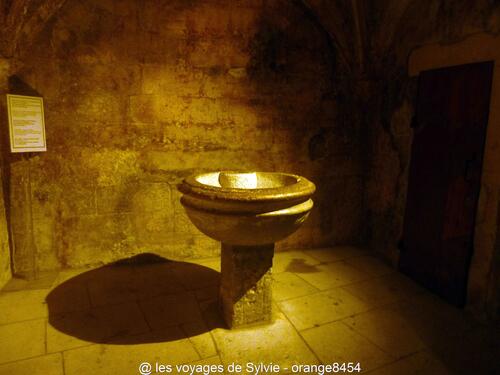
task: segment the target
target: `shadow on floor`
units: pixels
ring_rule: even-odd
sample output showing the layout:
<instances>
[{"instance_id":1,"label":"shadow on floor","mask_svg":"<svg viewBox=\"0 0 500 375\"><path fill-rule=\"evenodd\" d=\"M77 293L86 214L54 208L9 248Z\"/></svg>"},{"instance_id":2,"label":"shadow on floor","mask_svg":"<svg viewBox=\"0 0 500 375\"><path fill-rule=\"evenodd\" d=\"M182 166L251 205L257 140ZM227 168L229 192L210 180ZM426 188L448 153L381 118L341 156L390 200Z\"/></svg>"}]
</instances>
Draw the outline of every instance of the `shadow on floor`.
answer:
<instances>
[{"instance_id":1,"label":"shadow on floor","mask_svg":"<svg viewBox=\"0 0 500 375\"><path fill-rule=\"evenodd\" d=\"M399 315L403 317L404 321L418 336L429 350L450 370L457 374L500 374L500 362L498 358L500 354L500 322L488 321L479 321L469 312L451 305L435 295L427 293L416 297L413 303L401 304L398 311Z\"/></svg>"},{"instance_id":2,"label":"shadow on floor","mask_svg":"<svg viewBox=\"0 0 500 375\"><path fill-rule=\"evenodd\" d=\"M298 273L316 273L321 271L314 265L310 265L303 259L299 259L295 258L291 260L291 261L287 266L285 270L285 271L289 272Z\"/></svg>"},{"instance_id":3,"label":"shadow on floor","mask_svg":"<svg viewBox=\"0 0 500 375\"><path fill-rule=\"evenodd\" d=\"M96 343L136 344L141 343L171 341L202 334L214 328L223 326L217 306L220 273L206 267L192 263L172 261L152 254L143 254L82 273L63 282L52 290L46 297L49 315L49 324L59 332L81 340Z\"/></svg>"}]
</instances>

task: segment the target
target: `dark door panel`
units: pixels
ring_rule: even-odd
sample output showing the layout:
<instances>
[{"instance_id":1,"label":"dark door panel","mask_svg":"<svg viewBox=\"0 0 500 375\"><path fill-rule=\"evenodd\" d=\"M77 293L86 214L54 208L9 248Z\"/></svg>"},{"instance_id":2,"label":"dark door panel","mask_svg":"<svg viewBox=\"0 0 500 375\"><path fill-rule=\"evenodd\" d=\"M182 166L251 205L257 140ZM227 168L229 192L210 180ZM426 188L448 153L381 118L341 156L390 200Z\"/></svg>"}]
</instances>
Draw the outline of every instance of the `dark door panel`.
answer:
<instances>
[{"instance_id":1,"label":"dark door panel","mask_svg":"<svg viewBox=\"0 0 500 375\"><path fill-rule=\"evenodd\" d=\"M415 118L412 125L414 129L403 236L403 243L400 260L400 270L455 305L463 305L465 301L468 270L473 248L473 236L475 217L480 186L481 170L489 108L493 62L486 62L426 71L420 74Z\"/></svg>"}]
</instances>

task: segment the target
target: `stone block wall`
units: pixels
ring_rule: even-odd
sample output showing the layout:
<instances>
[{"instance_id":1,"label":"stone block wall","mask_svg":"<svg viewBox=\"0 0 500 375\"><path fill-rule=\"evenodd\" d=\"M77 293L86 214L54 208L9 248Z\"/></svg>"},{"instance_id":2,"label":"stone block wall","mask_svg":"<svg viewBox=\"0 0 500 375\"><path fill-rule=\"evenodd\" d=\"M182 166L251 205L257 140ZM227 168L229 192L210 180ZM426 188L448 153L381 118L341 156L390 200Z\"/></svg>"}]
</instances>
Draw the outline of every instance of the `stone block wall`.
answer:
<instances>
[{"instance_id":1,"label":"stone block wall","mask_svg":"<svg viewBox=\"0 0 500 375\"><path fill-rule=\"evenodd\" d=\"M11 257L9 244L8 229L6 217L5 207L4 200L0 198L0 289L4 286L11 277ZM3 185L0 179L0 194L3 193ZM1 198L4 195L0 195Z\"/></svg>"},{"instance_id":2,"label":"stone block wall","mask_svg":"<svg viewBox=\"0 0 500 375\"><path fill-rule=\"evenodd\" d=\"M3 179L5 167L3 153L5 145L6 144L0 143L0 289L4 286L11 277L11 256L9 242L9 232L6 211L6 197L4 193L4 182L7 182ZM0 95L6 92L8 88L8 75L10 67L8 60L0 58ZM0 102L0 116L6 118L6 104Z\"/></svg>"},{"instance_id":3,"label":"stone block wall","mask_svg":"<svg viewBox=\"0 0 500 375\"><path fill-rule=\"evenodd\" d=\"M219 254L219 244L198 232L189 221L180 204L177 186L186 175L199 172L224 169L282 171L300 174L317 183L316 207L302 229L278 245L278 249L361 243L363 190L360 124L345 105L341 109L334 93L349 85L348 81L333 87L336 63L334 54L330 57L324 35L293 1L233 1L211 0L174 1L104 0L86 1L68 0L54 19L46 25L28 52L16 57L12 71L10 92L44 97L48 152L30 155L29 162L10 155L8 178L15 272L24 272L22 244L26 237L27 204L22 182L29 172L31 183L31 208L38 266L42 270L104 263L143 252L153 252L172 259L199 258Z\"/></svg>"},{"instance_id":4,"label":"stone block wall","mask_svg":"<svg viewBox=\"0 0 500 375\"><path fill-rule=\"evenodd\" d=\"M416 52L421 56L421 70L497 59L498 41L490 42L500 31L500 4L492 2L444 1L432 0L424 8L419 1L406 2L406 9L388 6L383 10L380 4L373 3L371 20L373 75L370 91L379 100L364 99L371 110L367 113L367 120L370 124L367 146L369 157L367 165L365 196L366 221L368 229L368 243L397 266L399 258L398 243L402 236L412 137L411 123L417 91L417 75L420 70L410 66ZM498 236L498 163L495 159L498 153L495 143L498 121L490 116L488 127L483 166L482 183L474 237L474 253L469 271L467 307L479 313L499 317L500 276ZM490 115L498 109L497 100L492 93ZM393 5L400 2L392 1Z\"/></svg>"}]
</instances>

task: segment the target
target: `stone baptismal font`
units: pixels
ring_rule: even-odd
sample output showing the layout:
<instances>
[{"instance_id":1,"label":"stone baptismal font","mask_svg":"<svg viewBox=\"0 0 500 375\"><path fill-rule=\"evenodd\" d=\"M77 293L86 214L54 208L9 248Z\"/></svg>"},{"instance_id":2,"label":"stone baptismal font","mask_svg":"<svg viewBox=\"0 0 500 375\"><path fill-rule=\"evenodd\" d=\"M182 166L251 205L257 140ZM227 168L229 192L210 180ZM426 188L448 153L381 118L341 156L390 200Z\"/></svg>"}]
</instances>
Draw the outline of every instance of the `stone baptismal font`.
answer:
<instances>
[{"instance_id":1,"label":"stone baptismal font","mask_svg":"<svg viewBox=\"0 0 500 375\"><path fill-rule=\"evenodd\" d=\"M221 171L201 174L186 178L179 188L183 194L181 202L193 224L206 235L221 242L221 269L220 302L224 319L230 328L237 328L253 324L268 323L272 321L272 280L271 271L274 252L274 244L295 232L306 219L313 206L311 197L315 190L315 185L304 177L286 173Z\"/></svg>"}]
</instances>

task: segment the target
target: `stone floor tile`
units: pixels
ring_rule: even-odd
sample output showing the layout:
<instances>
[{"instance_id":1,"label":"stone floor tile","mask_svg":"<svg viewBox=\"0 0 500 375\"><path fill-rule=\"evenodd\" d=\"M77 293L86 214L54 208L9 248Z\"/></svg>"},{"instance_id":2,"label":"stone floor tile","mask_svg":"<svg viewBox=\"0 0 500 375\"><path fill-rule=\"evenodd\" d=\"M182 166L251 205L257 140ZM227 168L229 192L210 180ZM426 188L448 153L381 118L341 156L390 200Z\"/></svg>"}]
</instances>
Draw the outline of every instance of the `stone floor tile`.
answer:
<instances>
[{"instance_id":1,"label":"stone floor tile","mask_svg":"<svg viewBox=\"0 0 500 375\"><path fill-rule=\"evenodd\" d=\"M72 312L59 315L49 318L49 327L47 333L47 348L48 352L53 352L85 345L86 342L100 343L105 342L112 338L137 334L149 331L149 327L138 305L134 302L127 303L110 306L97 307L86 311Z\"/></svg>"},{"instance_id":2,"label":"stone floor tile","mask_svg":"<svg viewBox=\"0 0 500 375\"><path fill-rule=\"evenodd\" d=\"M182 325L182 329L199 354L201 358L205 358L212 357L218 354L215 346L214 341L205 323L203 322L192 322L190 323L186 323Z\"/></svg>"},{"instance_id":3,"label":"stone floor tile","mask_svg":"<svg viewBox=\"0 0 500 375\"><path fill-rule=\"evenodd\" d=\"M201 302L218 300L219 294L219 286L209 286L207 287L195 290L196 299Z\"/></svg>"},{"instance_id":4,"label":"stone floor tile","mask_svg":"<svg viewBox=\"0 0 500 375\"><path fill-rule=\"evenodd\" d=\"M318 260L310 256L306 253L301 251L286 251L282 252L275 252L273 259L273 266L272 270L273 274L275 274L286 271L291 272L303 274L304 273L317 272L316 266L320 263Z\"/></svg>"},{"instance_id":5,"label":"stone floor tile","mask_svg":"<svg viewBox=\"0 0 500 375\"><path fill-rule=\"evenodd\" d=\"M190 292L182 293L162 296L140 301L139 303L149 325L154 330L162 329L170 326L193 322L198 322L202 321L202 317L200 309L194 293Z\"/></svg>"},{"instance_id":6,"label":"stone floor tile","mask_svg":"<svg viewBox=\"0 0 500 375\"><path fill-rule=\"evenodd\" d=\"M176 262L171 265L172 269L180 283L181 283L186 290L195 290L209 286L217 286L220 282L220 272L214 270L208 267L189 262Z\"/></svg>"},{"instance_id":7,"label":"stone floor tile","mask_svg":"<svg viewBox=\"0 0 500 375\"><path fill-rule=\"evenodd\" d=\"M200 366L208 365L223 366L219 356L218 355L206 358L197 361L191 362L191 364L196 365L202 365ZM214 369L210 371L211 374L222 373L224 373L224 371L220 372L219 371Z\"/></svg>"},{"instance_id":8,"label":"stone floor tile","mask_svg":"<svg viewBox=\"0 0 500 375\"><path fill-rule=\"evenodd\" d=\"M90 307L90 302L88 290L86 283L80 282L67 282L57 286L48 293L46 299L48 310L50 315L55 315L63 313L88 310Z\"/></svg>"},{"instance_id":9,"label":"stone floor tile","mask_svg":"<svg viewBox=\"0 0 500 375\"><path fill-rule=\"evenodd\" d=\"M186 290L171 266L171 262L166 263L148 265L143 265L136 267L136 271L133 279L128 282L134 286L134 292L137 296L137 299L143 299L162 295L179 293Z\"/></svg>"},{"instance_id":10,"label":"stone floor tile","mask_svg":"<svg viewBox=\"0 0 500 375\"><path fill-rule=\"evenodd\" d=\"M394 358L389 355L363 337L341 322L333 322L303 331L300 333L310 347L316 354L323 363L346 363L350 362L359 363L362 371L366 371L394 361Z\"/></svg>"},{"instance_id":11,"label":"stone floor tile","mask_svg":"<svg viewBox=\"0 0 500 375\"><path fill-rule=\"evenodd\" d=\"M6 292L24 290L46 289L50 289L55 284L58 277L59 273L58 271L42 271L37 274L36 279L31 280L14 277L9 280L6 285L2 288L2 292Z\"/></svg>"},{"instance_id":12,"label":"stone floor tile","mask_svg":"<svg viewBox=\"0 0 500 375\"><path fill-rule=\"evenodd\" d=\"M385 278L375 278L343 286L342 288L358 298L373 306L380 306L401 301L406 301L412 298L413 294L408 294L405 289L393 280Z\"/></svg>"},{"instance_id":13,"label":"stone floor tile","mask_svg":"<svg viewBox=\"0 0 500 375\"><path fill-rule=\"evenodd\" d=\"M274 323L268 325L239 330L216 329L212 332L217 346L219 350L222 362L226 366L232 363L240 364L244 370L246 365L249 361L255 364L262 363L268 364L271 363L278 364L283 368L290 368L294 364L309 364L318 363L318 360L284 316L281 313Z\"/></svg>"},{"instance_id":14,"label":"stone floor tile","mask_svg":"<svg viewBox=\"0 0 500 375\"><path fill-rule=\"evenodd\" d=\"M9 363L8 364L0 365L0 375L63 375L62 353L58 353L33 358Z\"/></svg>"},{"instance_id":15,"label":"stone floor tile","mask_svg":"<svg viewBox=\"0 0 500 375\"><path fill-rule=\"evenodd\" d=\"M150 298L162 295L179 293L185 290L183 284L174 269L174 262L165 262L161 263L131 266L125 266L105 267L93 271L94 275L88 282L89 295L93 306L100 306L110 304Z\"/></svg>"},{"instance_id":16,"label":"stone floor tile","mask_svg":"<svg viewBox=\"0 0 500 375\"><path fill-rule=\"evenodd\" d=\"M219 356L214 356L189 363L190 367L195 366L193 375L202 375L209 374L213 375L222 374L227 374L225 367L222 363ZM183 372L183 375L191 375L191 370L187 372Z\"/></svg>"},{"instance_id":17,"label":"stone floor tile","mask_svg":"<svg viewBox=\"0 0 500 375\"><path fill-rule=\"evenodd\" d=\"M149 327L141 310L135 301L126 303L109 306L98 307L91 310L92 315L101 323L101 331L104 332L106 338L129 335L132 335L149 331L150 327Z\"/></svg>"},{"instance_id":18,"label":"stone floor tile","mask_svg":"<svg viewBox=\"0 0 500 375\"><path fill-rule=\"evenodd\" d=\"M85 346L91 345L96 342L91 341L87 341L78 338L74 336L63 332L55 328L49 323L47 326L47 353L53 353ZM95 336L97 337L101 333L96 331Z\"/></svg>"},{"instance_id":19,"label":"stone floor tile","mask_svg":"<svg viewBox=\"0 0 500 375\"><path fill-rule=\"evenodd\" d=\"M101 306L126 302L137 300L141 293L141 289L136 280L135 268L130 266L110 266L90 271L94 274L87 282L88 291L90 300L92 306Z\"/></svg>"},{"instance_id":20,"label":"stone floor tile","mask_svg":"<svg viewBox=\"0 0 500 375\"><path fill-rule=\"evenodd\" d=\"M315 287L321 290L325 290L353 283L358 281L365 280L372 277L364 272L358 270L352 266L342 261L336 262L327 264L323 264L316 266L317 270L316 272L297 274L300 277Z\"/></svg>"},{"instance_id":21,"label":"stone floor tile","mask_svg":"<svg viewBox=\"0 0 500 375\"><path fill-rule=\"evenodd\" d=\"M0 293L0 373L18 374L29 373L62 374L61 354L47 352L64 351L67 374L85 373L138 373L139 363L146 360L166 364L185 363L201 365L240 362L306 363L339 361L343 358L357 357L369 374L397 374L500 373L500 364L498 360L500 327L478 323L465 312L448 305L402 274L388 271L364 252L355 248L336 248L285 252L275 254L274 300L280 305L273 310L276 321L273 325L232 331L226 330L217 301L220 258L205 259L201 262L169 262L108 267L92 270L62 271L54 283L65 288L53 288L59 295L59 299L49 299L51 289L14 291L29 285L13 284L11 291ZM91 307L86 286L96 277L112 291L94 293L94 302L103 306ZM117 296L131 302L110 305ZM47 294L48 322L44 302ZM387 363L391 357L400 359Z\"/></svg>"},{"instance_id":22,"label":"stone floor tile","mask_svg":"<svg viewBox=\"0 0 500 375\"><path fill-rule=\"evenodd\" d=\"M420 337L430 349L437 356L451 369L464 373L492 373L500 373L500 362L498 358L500 351L500 323L494 324L479 323L459 309L447 304L436 296L428 294L422 294L415 297L411 302L398 305L398 312L416 328Z\"/></svg>"},{"instance_id":23,"label":"stone floor tile","mask_svg":"<svg viewBox=\"0 0 500 375\"><path fill-rule=\"evenodd\" d=\"M365 255L367 256L362 256L350 258L345 260L346 263L351 265L357 269L368 274L372 276L380 276L396 272L396 269L387 264L373 256L369 255Z\"/></svg>"},{"instance_id":24,"label":"stone floor tile","mask_svg":"<svg viewBox=\"0 0 500 375\"><path fill-rule=\"evenodd\" d=\"M432 336L438 331L442 330L444 334L453 334L454 337L461 336L478 324L472 317L465 314L463 310L447 303L438 296L428 293L417 294L408 299L406 303L400 304L399 312L415 325L419 327L420 331L424 333L429 332Z\"/></svg>"},{"instance_id":25,"label":"stone floor tile","mask_svg":"<svg viewBox=\"0 0 500 375\"><path fill-rule=\"evenodd\" d=\"M211 330L217 328L226 328L226 324L223 318L222 312L221 311L221 307L218 300L209 300L200 302L200 309L203 319L207 326Z\"/></svg>"},{"instance_id":26,"label":"stone floor tile","mask_svg":"<svg viewBox=\"0 0 500 375\"><path fill-rule=\"evenodd\" d=\"M318 293L306 296L279 302L279 307L286 315L297 329L301 330L337 320L362 312L366 311L370 308L367 304L340 288L336 288L327 292Z\"/></svg>"},{"instance_id":27,"label":"stone floor tile","mask_svg":"<svg viewBox=\"0 0 500 375\"><path fill-rule=\"evenodd\" d=\"M4 363L32 357L39 356L45 354L45 343L46 319L36 319L38 320L33 320L9 324L0 326L0 343L1 347L0 352L0 363Z\"/></svg>"},{"instance_id":28,"label":"stone floor tile","mask_svg":"<svg viewBox=\"0 0 500 375\"><path fill-rule=\"evenodd\" d=\"M40 318L46 318L48 314L47 310L47 306L45 302L45 298L48 292L48 289L42 289L40 290L29 290L10 292L0 294L0 325L5 324Z\"/></svg>"},{"instance_id":29,"label":"stone floor tile","mask_svg":"<svg viewBox=\"0 0 500 375\"><path fill-rule=\"evenodd\" d=\"M147 362L153 366L152 373L156 373L154 366L157 363L167 365L175 366L176 364L189 363L200 359L192 344L186 338L167 342L163 341L131 345L119 345L105 344L93 345L66 351L64 353L65 375L72 375L91 374L95 375L124 374L139 374L139 364ZM138 342L151 340L149 337L142 340L138 338Z\"/></svg>"},{"instance_id":30,"label":"stone floor tile","mask_svg":"<svg viewBox=\"0 0 500 375\"><path fill-rule=\"evenodd\" d=\"M399 272L393 272L380 277L380 279L387 283L392 288L396 289L398 293L404 294L408 296L412 299L417 295L425 293L430 293L425 288L421 286L411 279L403 274Z\"/></svg>"},{"instance_id":31,"label":"stone floor tile","mask_svg":"<svg viewBox=\"0 0 500 375\"><path fill-rule=\"evenodd\" d=\"M391 308L382 308L353 316L343 320L348 325L361 335L367 338L372 342L391 355L398 358L420 351L426 347L424 343L419 336L417 327L414 326L407 320Z\"/></svg>"},{"instance_id":32,"label":"stone floor tile","mask_svg":"<svg viewBox=\"0 0 500 375\"><path fill-rule=\"evenodd\" d=\"M53 287L55 287L65 282L78 276L83 275L88 272L92 270L92 268L87 267L85 268L76 268L70 269L60 270L56 279L53 285Z\"/></svg>"},{"instance_id":33,"label":"stone floor tile","mask_svg":"<svg viewBox=\"0 0 500 375\"><path fill-rule=\"evenodd\" d=\"M439 360L426 351L422 351L411 355L385 366L383 366L373 371L369 371L368 374L373 375L451 375L457 373L449 369Z\"/></svg>"},{"instance_id":34,"label":"stone floor tile","mask_svg":"<svg viewBox=\"0 0 500 375\"><path fill-rule=\"evenodd\" d=\"M360 256L367 254L367 251L361 248L352 246L337 246L335 247L328 248L312 249L304 250L305 253L310 256L323 263L334 262Z\"/></svg>"},{"instance_id":35,"label":"stone floor tile","mask_svg":"<svg viewBox=\"0 0 500 375\"><path fill-rule=\"evenodd\" d=\"M192 263L200 265L211 269L215 271L220 272L221 268L221 261L220 257L215 257L217 258L197 259L189 260L190 263Z\"/></svg>"},{"instance_id":36,"label":"stone floor tile","mask_svg":"<svg viewBox=\"0 0 500 375\"><path fill-rule=\"evenodd\" d=\"M450 368L455 370L459 373L476 374L500 374L500 362L499 358L500 352L500 322L495 323L491 323L483 327L476 327L461 337L455 338L448 336L448 341L438 348L433 348L433 353L437 356Z\"/></svg>"},{"instance_id":37,"label":"stone floor tile","mask_svg":"<svg viewBox=\"0 0 500 375\"><path fill-rule=\"evenodd\" d=\"M296 275L292 273L288 272L284 272L273 275L274 281L272 287L273 299L277 301L282 301L288 299L302 296L314 293L318 291L318 289L314 287Z\"/></svg>"}]
</instances>

